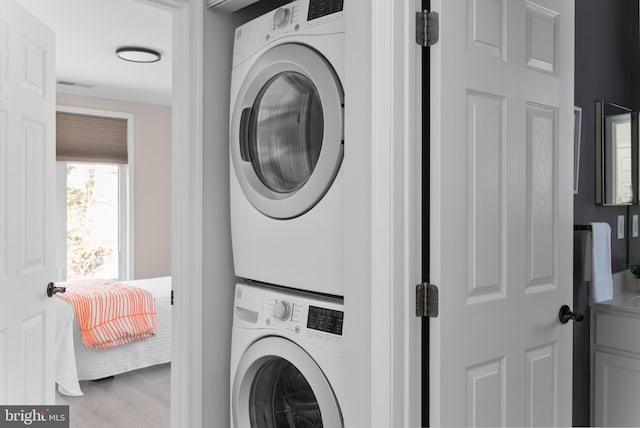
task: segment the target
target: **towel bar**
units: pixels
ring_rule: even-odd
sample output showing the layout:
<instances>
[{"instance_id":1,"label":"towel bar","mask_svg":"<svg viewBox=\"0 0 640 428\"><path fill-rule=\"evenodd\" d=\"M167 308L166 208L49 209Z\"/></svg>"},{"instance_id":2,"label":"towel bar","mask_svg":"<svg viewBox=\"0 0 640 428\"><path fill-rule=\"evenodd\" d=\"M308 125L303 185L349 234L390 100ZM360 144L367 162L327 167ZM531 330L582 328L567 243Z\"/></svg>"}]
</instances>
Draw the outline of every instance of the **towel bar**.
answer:
<instances>
[{"instance_id":1,"label":"towel bar","mask_svg":"<svg viewBox=\"0 0 640 428\"><path fill-rule=\"evenodd\" d=\"M574 225L574 231L578 231L587 230L589 231L592 230L592 226L590 225Z\"/></svg>"}]
</instances>

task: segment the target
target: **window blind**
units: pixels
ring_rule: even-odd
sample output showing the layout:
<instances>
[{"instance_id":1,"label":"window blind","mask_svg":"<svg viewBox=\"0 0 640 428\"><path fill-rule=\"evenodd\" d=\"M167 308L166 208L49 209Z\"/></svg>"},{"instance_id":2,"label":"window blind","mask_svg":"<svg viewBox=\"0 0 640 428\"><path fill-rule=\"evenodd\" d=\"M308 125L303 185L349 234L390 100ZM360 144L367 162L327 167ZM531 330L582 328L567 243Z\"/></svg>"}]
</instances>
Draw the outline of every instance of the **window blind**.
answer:
<instances>
[{"instance_id":1,"label":"window blind","mask_svg":"<svg viewBox=\"0 0 640 428\"><path fill-rule=\"evenodd\" d=\"M63 112L56 112L56 157L58 161L68 161L114 163L127 163L128 158L127 151L127 119Z\"/></svg>"}]
</instances>

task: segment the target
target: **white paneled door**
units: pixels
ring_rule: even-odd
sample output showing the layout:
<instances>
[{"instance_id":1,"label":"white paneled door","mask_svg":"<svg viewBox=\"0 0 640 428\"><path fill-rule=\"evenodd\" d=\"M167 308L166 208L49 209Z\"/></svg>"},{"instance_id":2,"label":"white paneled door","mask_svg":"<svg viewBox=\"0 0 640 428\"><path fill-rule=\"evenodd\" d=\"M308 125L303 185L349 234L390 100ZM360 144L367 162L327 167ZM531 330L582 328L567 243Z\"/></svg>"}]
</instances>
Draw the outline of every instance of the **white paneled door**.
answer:
<instances>
[{"instance_id":1,"label":"white paneled door","mask_svg":"<svg viewBox=\"0 0 640 428\"><path fill-rule=\"evenodd\" d=\"M440 40L431 50L431 146L430 257L431 281L440 287L440 316L430 322L430 426L571 426L572 350L572 323L561 324L557 315L562 304L572 305L572 198L574 1L540 0L432 0L432 9L440 14Z\"/></svg>"},{"instance_id":2,"label":"white paneled door","mask_svg":"<svg viewBox=\"0 0 640 428\"><path fill-rule=\"evenodd\" d=\"M53 240L55 164L55 83L54 34L12 0L0 0L0 404L54 404L54 322L49 300L46 295L46 284L54 278L54 252Z\"/></svg>"}]
</instances>

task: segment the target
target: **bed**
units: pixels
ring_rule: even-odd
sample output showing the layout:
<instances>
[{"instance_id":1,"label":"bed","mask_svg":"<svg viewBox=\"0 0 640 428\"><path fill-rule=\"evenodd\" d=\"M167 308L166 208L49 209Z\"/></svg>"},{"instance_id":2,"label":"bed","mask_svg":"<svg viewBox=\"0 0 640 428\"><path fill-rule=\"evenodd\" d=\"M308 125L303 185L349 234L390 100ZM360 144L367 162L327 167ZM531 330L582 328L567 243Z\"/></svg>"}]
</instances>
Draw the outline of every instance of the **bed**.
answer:
<instances>
[{"instance_id":1,"label":"bed","mask_svg":"<svg viewBox=\"0 0 640 428\"><path fill-rule=\"evenodd\" d=\"M79 380L95 380L154 365L170 362L171 346L171 276L131 281L123 281L123 283L149 290L154 297L156 309L156 335L153 337L102 350L86 347L82 342L72 305L61 299L54 299L57 329L56 348L56 369L55 378L60 394L75 396L82 396Z\"/></svg>"}]
</instances>

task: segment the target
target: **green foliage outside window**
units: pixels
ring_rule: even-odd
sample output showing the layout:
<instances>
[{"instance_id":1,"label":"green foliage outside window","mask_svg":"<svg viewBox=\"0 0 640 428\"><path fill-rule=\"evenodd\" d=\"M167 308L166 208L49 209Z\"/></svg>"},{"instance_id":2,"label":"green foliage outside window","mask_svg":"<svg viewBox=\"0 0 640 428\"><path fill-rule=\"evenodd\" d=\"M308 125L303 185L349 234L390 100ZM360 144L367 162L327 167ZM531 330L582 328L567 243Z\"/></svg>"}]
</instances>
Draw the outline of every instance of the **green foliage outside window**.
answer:
<instances>
[{"instance_id":1,"label":"green foliage outside window","mask_svg":"<svg viewBox=\"0 0 640 428\"><path fill-rule=\"evenodd\" d=\"M92 223L91 217L88 213L96 204L105 203L104 196L96 191L95 168L88 168L88 178L82 184L70 182L67 185L67 279L71 280L96 277L99 272L99 268L105 263L105 259L113 254L112 244L94 238L94 229L101 226ZM73 164L67 164L67 177L76 170L77 166Z\"/></svg>"}]
</instances>

